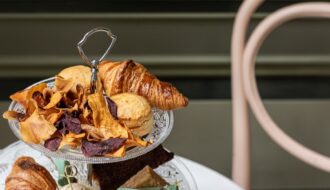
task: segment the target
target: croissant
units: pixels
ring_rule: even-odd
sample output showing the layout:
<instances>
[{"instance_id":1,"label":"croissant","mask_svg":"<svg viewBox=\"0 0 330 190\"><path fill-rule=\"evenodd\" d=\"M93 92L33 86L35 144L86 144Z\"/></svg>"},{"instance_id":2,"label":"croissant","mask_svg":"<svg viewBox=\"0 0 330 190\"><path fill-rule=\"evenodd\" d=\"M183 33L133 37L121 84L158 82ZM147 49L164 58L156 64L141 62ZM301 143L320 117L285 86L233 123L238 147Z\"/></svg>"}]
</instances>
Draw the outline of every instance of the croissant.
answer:
<instances>
[{"instance_id":1,"label":"croissant","mask_svg":"<svg viewBox=\"0 0 330 190\"><path fill-rule=\"evenodd\" d=\"M5 190L56 190L57 186L56 183L47 170L43 167L35 162L33 158L27 157L20 157L20 158L16 160L14 164L11 172L7 178L6 179L5 186Z\"/></svg>"},{"instance_id":2,"label":"croissant","mask_svg":"<svg viewBox=\"0 0 330 190\"><path fill-rule=\"evenodd\" d=\"M177 108L184 107L188 105L188 98L184 96L173 86L169 83L163 82L159 80L152 74L142 65L131 60L121 62L117 62L103 61L99 66L99 76L103 84L104 89L107 95L109 96L125 92L135 93L146 98L152 106L157 107L164 110L169 110Z\"/></svg>"}]
</instances>

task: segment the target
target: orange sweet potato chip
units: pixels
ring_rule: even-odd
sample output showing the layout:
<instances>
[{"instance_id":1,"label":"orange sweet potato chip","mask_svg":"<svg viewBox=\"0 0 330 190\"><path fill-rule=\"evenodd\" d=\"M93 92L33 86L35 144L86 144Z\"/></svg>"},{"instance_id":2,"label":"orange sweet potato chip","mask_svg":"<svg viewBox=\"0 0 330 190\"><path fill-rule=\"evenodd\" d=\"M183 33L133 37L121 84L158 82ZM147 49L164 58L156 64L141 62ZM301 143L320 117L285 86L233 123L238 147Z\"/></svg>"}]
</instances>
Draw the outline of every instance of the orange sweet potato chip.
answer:
<instances>
[{"instance_id":1,"label":"orange sweet potato chip","mask_svg":"<svg viewBox=\"0 0 330 190\"><path fill-rule=\"evenodd\" d=\"M49 109L54 107L59 103L62 98L62 96L60 92L58 92L54 93L51 97L50 102L43 108L45 109Z\"/></svg>"},{"instance_id":2,"label":"orange sweet potato chip","mask_svg":"<svg viewBox=\"0 0 330 190\"><path fill-rule=\"evenodd\" d=\"M56 76L55 77L55 85L54 90L62 93L66 93L68 92L74 87L75 83L72 79L65 79L62 77L58 75Z\"/></svg>"},{"instance_id":3,"label":"orange sweet potato chip","mask_svg":"<svg viewBox=\"0 0 330 190\"><path fill-rule=\"evenodd\" d=\"M55 124L61 117L64 113L61 109L57 109L53 108L51 109L45 110L40 113L40 114L45 115L43 116L47 119L46 120L53 124Z\"/></svg>"},{"instance_id":4,"label":"orange sweet potato chip","mask_svg":"<svg viewBox=\"0 0 330 190\"><path fill-rule=\"evenodd\" d=\"M87 134L87 139L90 141L101 141L109 139L109 138L113 138L113 129L106 127L95 127L91 125L85 124L81 124L82 128Z\"/></svg>"},{"instance_id":5,"label":"orange sweet potato chip","mask_svg":"<svg viewBox=\"0 0 330 190\"><path fill-rule=\"evenodd\" d=\"M129 132L129 137L126 141L125 144L127 149L128 148L138 146L142 147L146 147L148 144L148 142L144 141L139 137L135 135L130 131Z\"/></svg>"},{"instance_id":6,"label":"orange sweet potato chip","mask_svg":"<svg viewBox=\"0 0 330 190\"><path fill-rule=\"evenodd\" d=\"M106 105L104 97L102 93L98 92L88 96L88 104L90 107L92 111L93 123L94 121L94 126L98 128L103 128L100 130L106 130L107 132L107 136L114 138L118 137L121 138L128 138L128 133L127 128L126 128L113 118Z\"/></svg>"},{"instance_id":7,"label":"orange sweet potato chip","mask_svg":"<svg viewBox=\"0 0 330 190\"><path fill-rule=\"evenodd\" d=\"M124 144L123 146L122 146L117 150L116 151L103 155L106 157L121 157L125 156L126 150L126 148Z\"/></svg>"},{"instance_id":8,"label":"orange sweet potato chip","mask_svg":"<svg viewBox=\"0 0 330 190\"><path fill-rule=\"evenodd\" d=\"M31 116L37 109L37 112L39 112L39 108L36 101L33 99L32 99L28 101L27 104L26 110L26 114L28 117Z\"/></svg>"},{"instance_id":9,"label":"orange sweet potato chip","mask_svg":"<svg viewBox=\"0 0 330 190\"><path fill-rule=\"evenodd\" d=\"M68 145L69 146L72 148L77 148L81 143L81 139L85 137L85 133L77 134L76 134L69 132L68 134L64 135L60 144L59 148L61 148Z\"/></svg>"},{"instance_id":10,"label":"orange sweet potato chip","mask_svg":"<svg viewBox=\"0 0 330 190\"><path fill-rule=\"evenodd\" d=\"M54 91L50 88L45 88L42 92L44 99L48 100L47 99L49 100L50 98L54 93Z\"/></svg>"},{"instance_id":11,"label":"orange sweet potato chip","mask_svg":"<svg viewBox=\"0 0 330 190\"><path fill-rule=\"evenodd\" d=\"M45 83L41 83L39 84L34 86L30 88L15 93L10 96L11 99L18 102L19 103L25 108L27 108L28 104L28 100L29 102L32 98L33 93L38 91L42 93L43 91L47 86L47 84Z\"/></svg>"},{"instance_id":12,"label":"orange sweet potato chip","mask_svg":"<svg viewBox=\"0 0 330 190\"><path fill-rule=\"evenodd\" d=\"M3 113L3 118L7 119L8 120L22 120L25 116L25 114L14 111L7 111Z\"/></svg>"},{"instance_id":13,"label":"orange sweet potato chip","mask_svg":"<svg viewBox=\"0 0 330 190\"><path fill-rule=\"evenodd\" d=\"M17 92L11 95L10 94L10 99L17 102L23 106L25 109L27 106L27 98L28 90L23 90L18 92Z\"/></svg>"},{"instance_id":14,"label":"orange sweet potato chip","mask_svg":"<svg viewBox=\"0 0 330 190\"><path fill-rule=\"evenodd\" d=\"M83 111L83 116L86 120L88 117L91 113L88 108L84 108Z\"/></svg>"},{"instance_id":15,"label":"orange sweet potato chip","mask_svg":"<svg viewBox=\"0 0 330 190\"><path fill-rule=\"evenodd\" d=\"M20 132L21 136L25 142L29 143L38 144L50 138L52 134L56 132L56 127L52 124L46 120L44 116L39 114L37 110L35 110L31 116L24 121L20 123Z\"/></svg>"},{"instance_id":16,"label":"orange sweet potato chip","mask_svg":"<svg viewBox=\"0 0 330 190\"><path fill-rule=\"evenodd\" d=\"M102 131L100 129L88 124L82 124L81 126L83 130L87 133L87 140L90 141L99 141L106 140L106 138Z\"/></svg>"},{"instance_id":17,"label":"orange sweet potato chip","mask_svg":"<svg viewBox=\"0 0 330 190\"><path fill-rule=\"evenodd\" d=\"M87 102L87 90L82 87L82 86L78 84L76 87L77 95L77 100L76 98L75 103L79 104L78 105L79 109L84 110L85 105Z\"/></svg>"},{"instance_id":18,"label":"orange sweet potato chip","mask_svg":"<svg viewBox=\"0 0 330 190\"><path fill-rule=\"evenodd\" d=\"M32 99L33 94L38 91L39 92L41 92L41 94L46 87L47 89L47 84L45 83L41 83L36 85L26 90L28 91L26 99L28 100Z\"/></svg>"}]
</instances>

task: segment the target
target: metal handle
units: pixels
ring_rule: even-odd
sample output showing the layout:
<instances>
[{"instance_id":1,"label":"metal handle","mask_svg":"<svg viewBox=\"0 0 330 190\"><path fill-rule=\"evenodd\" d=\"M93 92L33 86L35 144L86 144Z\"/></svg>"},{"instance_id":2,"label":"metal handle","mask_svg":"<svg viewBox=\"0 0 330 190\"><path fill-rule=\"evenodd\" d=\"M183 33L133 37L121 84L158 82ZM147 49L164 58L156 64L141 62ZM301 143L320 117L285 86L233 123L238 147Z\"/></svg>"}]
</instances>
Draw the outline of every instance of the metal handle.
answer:
<instances>
[{"instance_id":1,"label":"metal handle","mask_svg":"<svg viewBox=\"0 0 330 190\"><path fill-rule=\"evenodd\" d=\"M117 37L114 35L112 33L110 29L103 27L99 27L95 28L86 33L83 37L78 43L77 46L79 53L84 61L89 64L93 64L92 62L97 60L89 60L89 59L84 52L82 48L82 46L87 40L90 36L96 33L101 32L105 32L112 40L109 46L106 50L105 53L96 61L98 62L102 61L107 54L109 53L113 46L116 41Z\"/></svg>"},{"instance_id":2,"label":"metal handle","mask_svg":"<svg viewBox=\"0 0 330 190\"><path fill-rule=\"evenodd\" d=\"M116 41L117 37L114 35L112 33L110 29L103 27L98 27L91 30L84 35L82 39L78 42L77 47L80 55L85 62L91 66L92 73L90 91L91 89L91 93L94 93L96 89L97 78L97 74L98 70L97 67L99 63L103 60L110 51ZM98 32L104 32L112 39L110 44L106 50L100 58L92 60L89 59L84 52L83 48L82 47L89 37Z\"/></svg>"}]
</instances>

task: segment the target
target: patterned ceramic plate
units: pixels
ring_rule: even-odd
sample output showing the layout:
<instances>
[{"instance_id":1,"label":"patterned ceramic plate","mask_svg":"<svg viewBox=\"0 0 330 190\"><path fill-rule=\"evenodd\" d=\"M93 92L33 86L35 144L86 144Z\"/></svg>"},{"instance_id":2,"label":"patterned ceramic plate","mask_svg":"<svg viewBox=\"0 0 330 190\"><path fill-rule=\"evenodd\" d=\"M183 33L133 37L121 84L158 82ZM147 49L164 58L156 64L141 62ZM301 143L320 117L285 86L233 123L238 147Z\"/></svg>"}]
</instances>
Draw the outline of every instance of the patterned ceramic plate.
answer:
<instances>
[{"instance_id":1,"label":"patterned ceramic plate","mask_svg":"<svg viewBox=\"0 0 330 190\"><path fill-rule=\"evenodd\" d=\"M22 142L20 141L15 143L14 143L3 150L0 154L0 189L5 189L5 178L7 177L11 170L12 165L17 158L23 155L33 157L38 163L46 168L50 172L54 179L58 179L58 172L54 163L52 159L46 156L40 152L35 150L31 148ZM197 190L196 184L191 174L184 164L181 161L177 156L174 159L158 167L158 168L154 170L168 182L172 184L178 183L179 187L179 190Z\"/></svg>"}]
</instances>

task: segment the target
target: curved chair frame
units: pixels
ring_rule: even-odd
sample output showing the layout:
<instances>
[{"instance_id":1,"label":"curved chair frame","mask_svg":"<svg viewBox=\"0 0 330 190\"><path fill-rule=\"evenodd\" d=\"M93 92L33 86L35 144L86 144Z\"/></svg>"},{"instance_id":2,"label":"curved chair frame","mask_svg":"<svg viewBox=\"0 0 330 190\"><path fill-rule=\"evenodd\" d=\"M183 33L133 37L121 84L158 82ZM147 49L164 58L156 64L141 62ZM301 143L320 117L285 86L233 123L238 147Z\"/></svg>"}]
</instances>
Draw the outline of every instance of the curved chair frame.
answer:
<instances>
[{"instance_id":1,"label":"curved chair frame","mask_svg":"<svg viewBox=\"0 0 330 190\"><path fill-rule=\"evenodd\" d=\"M251 35L245 46L244 43L244 37L247 28L248 22L256 8L262 3L262 0L245 0L240 9L235 21L232 42L232 75L233 85L233 140L234 144L233 149L233 180L245 189L249 189L250 187L250 135L248 131L248 117L246 99L261 126L274 142L291 154L300 160L323 171L330 172L330 158L314 151L304 146L293 139L284 132L278 126L273 120L265 108L258 91L255 74L255 67L256 57L259 50L266 37L276 28L289 21L300 18L330 18L330 3L315 2L311 3L300 3L283 8L270 15L261 22L255 29ZM244 122L240 125L237 120ZM242 173L242 167L244 172Z\"/></svg>"}]
</instances>

